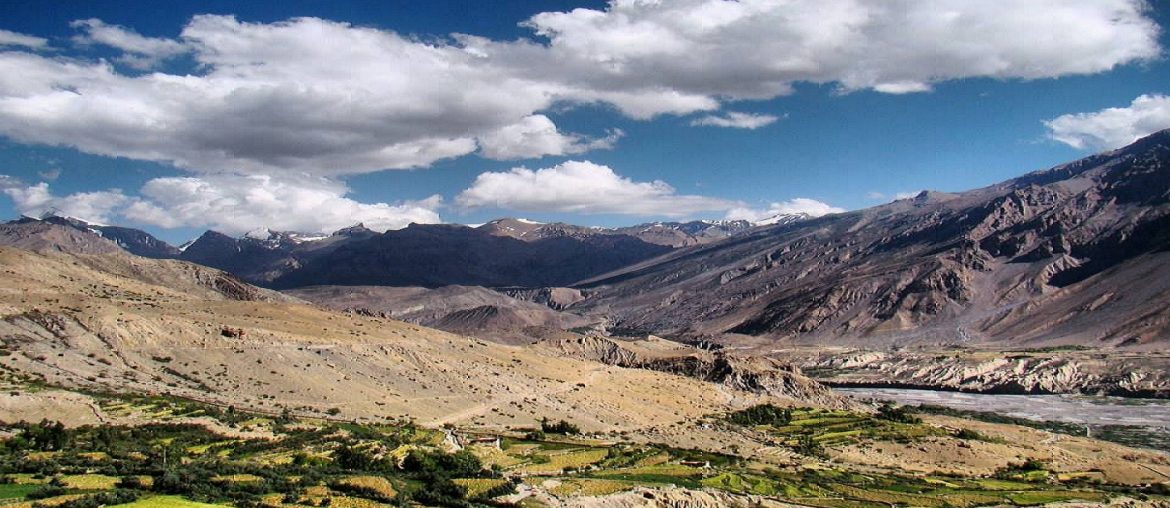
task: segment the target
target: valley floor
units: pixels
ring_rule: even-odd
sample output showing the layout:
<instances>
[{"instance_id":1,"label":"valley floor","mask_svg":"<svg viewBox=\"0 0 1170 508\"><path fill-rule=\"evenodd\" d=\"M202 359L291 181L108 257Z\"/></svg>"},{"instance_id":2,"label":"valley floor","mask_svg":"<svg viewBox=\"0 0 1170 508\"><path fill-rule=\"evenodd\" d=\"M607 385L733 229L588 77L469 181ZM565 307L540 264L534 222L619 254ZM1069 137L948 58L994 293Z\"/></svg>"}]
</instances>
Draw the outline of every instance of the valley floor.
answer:
<instances>
[{"instance_id":1,"label":"valley floor","mask_svg":"<svg viewBox=\"0 0 1170 508\"><path fill-rule=\"evenodd\" d=\"M887 406L873 412L767 406L705 417L690 423L636 431L563 435L553 423L498 431L472 427L424 427L402 419L364 424L234 411L171 397L88 393L9 381L2 418L11 422L26 414L33 418L47 407L58 407L71 425L58 427L48 422L9 424L0 456L0 498L8 506L92 506L122 502L128 507L198 507L220 502L244 506L379 506L405 502L440 505L516 503L521 506L798 506L841 507L884 505L942 506L1028 506L1053 503L1150 505L1169 502L1164 482L1170 479L1166 455L1013 426L918 414ZM678 445L684 434L732 441L734 454Z\"/></svg>"}]
</instances>

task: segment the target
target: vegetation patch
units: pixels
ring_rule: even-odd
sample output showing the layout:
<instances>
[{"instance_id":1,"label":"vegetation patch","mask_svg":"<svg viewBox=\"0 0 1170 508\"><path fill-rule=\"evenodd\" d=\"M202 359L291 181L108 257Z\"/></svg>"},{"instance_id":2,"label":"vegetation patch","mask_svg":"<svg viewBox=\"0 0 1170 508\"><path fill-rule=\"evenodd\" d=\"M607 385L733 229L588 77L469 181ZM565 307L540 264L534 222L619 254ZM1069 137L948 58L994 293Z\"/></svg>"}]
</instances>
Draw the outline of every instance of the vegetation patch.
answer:
<instances>
[{"instance_id":1,"label":"vegetation patch","mask_svg":"<svg viewBox=\"0 0 1170 508\"><path fill-rule=\"evenodd\" d=\"M204 503L192 501L178 496L164 496L153 496L141 499L131 503L122 504L110 506L110 508L222 508L222 505Z\"/></svg>"},{"instance_id":2,"label":"vegetation patch","mask_svg":"<svg viewBox=\"0 0 1170 508\"><path fill-rule=\"evenodd\" d=\"M802 459L802 467L772 468L732 455L631 442L612 444L544 431L561 427L560 421L500 435L500 445L476 444L454 453L447 451L442 430L423 429L406 420L374 425L263 417L184 401L134 397L119 402L111 397L103 403L140 413L148 405L152 413L183 414L199 412L227 426L264 426L268 439L228 436L170 417L145 425L66 428L53 422L11 424L3 429L12 437L0 442L0 497L5 507L38 505L83 508L100 505L133 507L286 506L372 507L393 505L474 506L493 504L491 499L514 492L517 481L547 487L553 495L564 497L607 495L640 487L710 488L806 505L832 507L877 506L976 507L990 505L1030 506L1072 500L1100 502L1115 494L1160 495L1156 490L1089 483L1104 480L1100 475L1052 474L1046 464L1028 460L999 470L994 478L970 478L941 474L919 477L878 470L853 471L825 461ZM912 441L933 435L979 440L980 436L925 425L914 415L892 407L873 414L839 410L764 406L706 419L702 425L721 425L813 458L831 448L869 440Z\"/></svg>"},{"instance_id":3,"label":"vegetation patch","mask_svg":"<svg viewBox=\"0 0 1170 508\"><path fill-rule=\"evenodd\" d=\"M467 498L475 499L487 496L496 489L509 485L509 481L505 479L495 478L458 478L451 481L465 490Z\"/></svg>"}]
</instances>

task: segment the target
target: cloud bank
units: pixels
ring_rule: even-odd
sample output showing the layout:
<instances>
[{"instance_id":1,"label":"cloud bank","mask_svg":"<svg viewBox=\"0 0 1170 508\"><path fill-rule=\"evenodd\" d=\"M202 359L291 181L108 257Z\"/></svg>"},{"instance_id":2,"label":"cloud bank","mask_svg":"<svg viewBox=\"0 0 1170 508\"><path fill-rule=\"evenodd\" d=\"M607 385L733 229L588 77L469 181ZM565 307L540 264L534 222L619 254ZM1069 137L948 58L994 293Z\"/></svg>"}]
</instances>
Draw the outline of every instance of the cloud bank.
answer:
<instances>
[{"instance_id":1,"label":"cloud bank","mask_svg":"<svg viewBox=\"0 0 1170 508\"><path fill-rule=\"evenodd\" d=\"M73 147L88 153L164 162L198 172L347 174L420 167L478 151L488 158L510 159L572 154L612 146L615 136L596 139L559 131L542 112L557 104L605 103L634 118L718 110L727 101L770 98L792 92L793 82L835 83L844 91L870 89L893 94L926 91L936 82L973 77L1036 79L1097 72L1159 56L1158 29L1139 0L937 1L863 2L859 0L677 0L669 2L614 0L606 9L540 13L524 22L536 38L504 42L458 33L449 40L424 41L386 30L312 18L298 18L272 23L251 23L220 15L195 15L174 39L150 37L96 19L76 20L74 44L107 46L121 53L114 61L141 72L179 54L189 54L197 66L188 73L128 72L109 62L23 51L48 44L44 39L11 32L0 33L0 106L0 134L22 142ZM768 118L729 112L697 123L748 128L768 124Z\"/></svg>"},{"instance_id":2,"label":"cloud bank","mask_svg":"<svg viewBox=\"0 0 1170 508\"><path fill-rule=\"evenodd\" d=\"M135 197L116 190L54 195L46 182L24 187L15 182L3 189L20 213L37 217L49 210L95 223L112 223L117 218L127 220L134 224L164 227L195 227L212 229L231 235L239 235L264 227L277 230L326 233L361 222L375 231L403 228L410 223L441 223L437 210L443 201L436 195L421 201L392 204L382 203L361 203L347 197L348 189L335 182L317 179L303 180L282 180L267 176L220 176L158 178L148 181Z\"/></svg>"},{"instance_id":3,"label":"cloud bank","mask_svg":"<svg viewBox=\"0 0 1170 508\"><path fill-rule=\"evenodd\" d=\"M1147 135L1170 127L1170 96L1156 94L1154 95L1142 95L1134 99L1128 107L1107 108L1099 111L1086 113L1066 114L1045 122L1049 138L1079 149L1105 150L1119 148Z\"/></svg>"}]
</instances>

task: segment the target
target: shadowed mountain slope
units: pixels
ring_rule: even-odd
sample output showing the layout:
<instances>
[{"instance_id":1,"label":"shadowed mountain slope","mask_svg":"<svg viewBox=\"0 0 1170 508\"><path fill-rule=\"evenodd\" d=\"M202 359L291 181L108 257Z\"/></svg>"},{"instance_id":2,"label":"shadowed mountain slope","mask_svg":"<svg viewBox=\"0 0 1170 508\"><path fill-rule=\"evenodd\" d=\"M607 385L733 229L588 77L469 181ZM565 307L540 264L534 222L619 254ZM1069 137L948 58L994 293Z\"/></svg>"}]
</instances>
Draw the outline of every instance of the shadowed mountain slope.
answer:
<instances>
[{"instance_id":1,"label":"shadowed mountain slope","mask_svg":"<svg viewBox=\"0 0 1170 508\"><path fill-rule=\"evenodd\" d=\"M401 230L393 230L366 240L347 243L274 280L273 287L288 288L315 285L373 285L437 287L450 285L507 286L543 287L561 286L670 251L669 247L647 243L626 235L597 235L582 237L559 236L525 241L459 225L413 225Z\"/></svg>"},{"instance_id":2,"label":"shadowed mountain slope","mask_svg":"<svg viewBox=\"0 0 1170 508\"><path fill-rule=\"evenodd\" d=\"M756 230L713 244L684 249L579 284L594 296L583 304L592 312L610 316L620 330L694 336L729 332L803 342L825 341L888 344L912 342L983 342L988 341L1078 343L1137 347L1170 338L1170 200L1170 131L1163 131L1120 149L984 188L957 194L928 192L874 208Z\"/></svg>"}]
</instances>

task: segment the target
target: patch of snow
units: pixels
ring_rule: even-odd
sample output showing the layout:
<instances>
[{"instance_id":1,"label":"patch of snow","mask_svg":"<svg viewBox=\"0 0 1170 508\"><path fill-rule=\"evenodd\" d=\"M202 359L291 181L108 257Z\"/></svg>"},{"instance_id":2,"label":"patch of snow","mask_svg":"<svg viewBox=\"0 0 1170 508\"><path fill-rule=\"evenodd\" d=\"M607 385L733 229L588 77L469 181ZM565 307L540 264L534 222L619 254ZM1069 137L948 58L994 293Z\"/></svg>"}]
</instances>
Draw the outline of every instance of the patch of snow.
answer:
<instances>
[{"instance_id":1,"label":"patch of snow","mask_svg":"<svg viewBox=\"0 0 1170 508\"><path fill-rule=\"evenodd\" d=\"M804 213L796 213L794 214L778 214L758 221L752 222L752 225L757 226L780 224L788 224L799 221L804 220L809 218L809 215Z\"/></svg>"},{"instance_id":2,"label":"patch of snow","mask_svg":"<svg viewBox=\"0 0 1170 508\"><path fill-rule=\"evenodd\" d=\"M294 234L290 235L295 241L302 242L310 242L322 240L330 237L332 235L314 234Z\"/></svg>"},{"instance_id":3,"label":"patch of snow","mask_svg":"<svg viewBox=\"0 0 1170 508\"><path fill-rule=\"evenodd\" d=\"M268 228L263 227L247 232L244 236L247 238L258 240L267 240L273 236L273 234Z\"/></svg>"}]
</instances>

